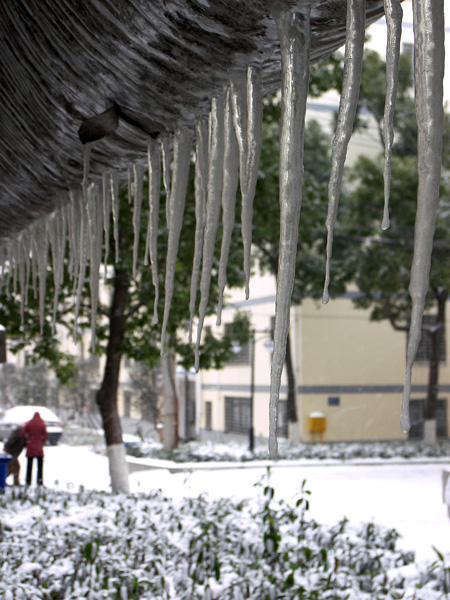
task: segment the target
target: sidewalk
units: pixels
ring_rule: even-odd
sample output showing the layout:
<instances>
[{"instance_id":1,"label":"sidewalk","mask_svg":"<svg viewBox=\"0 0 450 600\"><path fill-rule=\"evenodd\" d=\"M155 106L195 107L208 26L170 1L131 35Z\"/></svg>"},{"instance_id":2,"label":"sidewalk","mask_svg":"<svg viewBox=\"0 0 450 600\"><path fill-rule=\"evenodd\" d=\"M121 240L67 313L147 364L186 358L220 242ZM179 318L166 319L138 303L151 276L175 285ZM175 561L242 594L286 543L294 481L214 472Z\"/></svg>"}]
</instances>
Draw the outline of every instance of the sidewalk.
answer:
<instances>
[{"instance_id":1,"label":"sidewalk","mask_svg":"<svg viewBox=\"0 0 450 600\"><path fill-rule=\"evenodd\" d=\"M410 465L415 464L423 465L428 464L440 464L450 469L450 457L429 457L405 459L400 458L386 459L375 458L343 460L333 459L316 460L310 459L280 460L230 461L198 462L192 462L178 463L168 460L127 456L127 460L130 474L134 472L161 469L173 473L214 470L270 468L313 467L360 466Z\"/></svg>"}]
</instances>

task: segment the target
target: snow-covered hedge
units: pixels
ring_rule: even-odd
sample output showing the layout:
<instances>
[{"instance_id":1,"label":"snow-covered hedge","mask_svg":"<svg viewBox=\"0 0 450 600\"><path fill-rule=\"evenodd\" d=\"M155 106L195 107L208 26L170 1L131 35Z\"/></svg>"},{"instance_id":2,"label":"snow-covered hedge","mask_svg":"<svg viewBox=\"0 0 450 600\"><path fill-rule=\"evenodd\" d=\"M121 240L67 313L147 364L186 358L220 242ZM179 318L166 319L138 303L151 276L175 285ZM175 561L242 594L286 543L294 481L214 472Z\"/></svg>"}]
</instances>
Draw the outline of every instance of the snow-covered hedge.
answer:
<instances>
[{"instance_id":1,"label":"snow-covered hedge","mask_svg":"<svg viewBox=\"0 0 450 600\"><path fill-rule=\"evenodd\" d=\"M407 459L421 457L445 457L450 456L450 440L442 440L435 444L429 444L419 441L348 442L313 444L293 444L280 439L279 448L279 459L307 459L324 460L328 459L347 460L362 458L376 458L385 459L400 458ZM176 462L234 461L266 460L270 458L266 442L258 442L252 455L249 451L246 444L230 443L196 442L190 442L181 445L169 453L164 451L161 444L138 443L130 444L127 448L128 453L137 457L148 457L172 460Z\"/></svg>"},{"instance_id":2,"label":"snow-covered hedge","mask_svg":"<svg viewBox=\"0 0 450 600\"><path fill-rule=\"evenodd\" d=\"M274 501L274 491L267 482L262 482L259 502L209 501L205 495L176 504L159 493L148 495L117 495L81 490L73 494L43 489L8 489L0 499L0 597L5 600L74 599L210 600L337 599L354 600L416 598L436 599L449 597L449 571L442 556L428 568L415 566L413 555L396 549L397 533L393 530L382 530L371 522L357 531L345 520L332 527L323 527L308 517L309 493L303 486L295 505Z\"/></svg>"}]
</instances>

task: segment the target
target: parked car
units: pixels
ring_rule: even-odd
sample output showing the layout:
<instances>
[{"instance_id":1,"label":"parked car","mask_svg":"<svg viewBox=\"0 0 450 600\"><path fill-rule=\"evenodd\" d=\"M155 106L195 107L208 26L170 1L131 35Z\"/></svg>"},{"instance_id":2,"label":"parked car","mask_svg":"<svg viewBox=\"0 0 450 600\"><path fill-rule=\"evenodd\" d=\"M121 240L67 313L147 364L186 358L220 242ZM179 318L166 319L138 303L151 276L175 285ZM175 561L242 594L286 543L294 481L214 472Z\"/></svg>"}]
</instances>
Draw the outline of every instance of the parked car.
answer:
<instances>
[{"instance_id":1,"label":"parked car","mask_svg":"<svg viewBox=\"0 0 450 600\"><path fill-rule=\"evenodd\" d=\"M45 422L49 438L48 443L54 446L59 441L63 430L61 422L58 416L52 411L46 407L33 405L25 405L14 407L5 411L0 419L0 439L4 441L8 438L12 430L32 419L35 412L39 412L40 416Z\"/></svg>"}]
</instances>

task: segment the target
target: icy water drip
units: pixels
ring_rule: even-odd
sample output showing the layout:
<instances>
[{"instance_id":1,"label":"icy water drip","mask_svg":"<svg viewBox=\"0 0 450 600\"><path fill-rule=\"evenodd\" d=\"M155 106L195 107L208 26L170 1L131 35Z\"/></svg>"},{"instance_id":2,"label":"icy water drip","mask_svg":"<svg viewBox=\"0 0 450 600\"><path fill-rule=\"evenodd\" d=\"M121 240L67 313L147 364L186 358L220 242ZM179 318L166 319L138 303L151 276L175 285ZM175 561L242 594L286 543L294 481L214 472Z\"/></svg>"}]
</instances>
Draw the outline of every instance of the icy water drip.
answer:
<instances>
[{"instance_id":1,"label":"icy water drip","mask_svg":"<svg viewBox=\"0 0 450 600\"><path fill-rule=\"evenodd\" d=\"M328 192L328 212L326 221L327 235L326 268L324 289L322 302L326 304L329 300L329 289L334 228L336 224L343 173L349 140L352 133L359 95L364 48L365 28L365 0L348 0L347 7L347 29L344 64L343 87L340 102L336 131L332 146L331 168Z\"/></svg>"},{"instance_id":2,"label":"icy water drip","mask_svg":"<svg viewBox=\"0 0 450 600\"><path fill-rule=\"evenodd\" d=\"M207 310L214 257L215 240L219 223L224 175L224 102L223 97L212 99L209 123L210 153L209 158L205 228L202 261L202 268L200 284L200 300L195 353L195 368L198 372L200 359L199 351L203 325Z\"/></svg>"},{"instance_id":3,"label":"icy water drip","mask_svg":"<svg viewBox=\"0 0 450 600\"><path fill-rule=\"evenodd\" d=\"M159 287L157 242L159 222L160 194L161 180L161 151L159 143L151 140L148 146L148 165L149 187L149 219L147 232L146 251L146 257L150 255L150 263L152 271L152 282L155 291L154 308L152 323L157 325L158 321Z\"/></svg>"},{"instance_id":4,"label":"icy water drip","mask_svg":"<svg viewBox=\"0 0 450 600\"><path fill-rule=\"evenodd\" d=\"M410 430L409 409L412 369L422 332L422 320L426 296L429 285L429 275L434 234L438 209L441 174L443 124L444 120L443 103L444 46L445 35L444 26L444 0L413 0L414 30L415 43L414 52L415 97L416 115L418 127L418 183L417 206L414 240L414 249L409 290L412 301L412 316L407 348L406 368L402 407L401 426L404 433Z\"/></svg>"},{"instance_id":5,"label":"icy water drip","mask_svg":"<svg viewBox=\"0 0 450 600\"><path fill-rule=\"evenodd\" d=\"M223 228L218 279L219 296L217 312L217 325L221 325L221 317L223 306L224 291L227 283L227 269L232 235L235 223L235 214L236 196L239 179L239 171L238 146L233 123L232 112L231 92L228 87L226 94L226 100L224 110L224 162L223 179L222 202L222 224Z\"/></svg>"},{"instance_id":6,"label":"icy water drip","mask_svg":"<svg viewBox=\"0 0 450 600\"><path fill-rule=\"evenodd\" d=\"M306 102L308 93L310 50L310 20L311 2L304 2L301 12L282 9L276 4L272 4L272 13L276 21L280 42L282 74L282 89L279 182L280 192L280 240L277 285L276 314L274 332L274 349L272 357L269 414L270 419L269 432L269 447L271 458L277 458L277 438L278 404L282 372L284 364L290 317L290 305L295 274L299 222L302 199L303 159Z\"/></svg>"},{"instance_id":7,"label":"icy water drip","mask_svg":"<svg viewBox=\"0 0 450 600\"><path fill-rule=\"evenodd\" d=\"M174 142L173 172L169 202L170 204L168 250L167 248L165 283L165 295L164 312L161 337L161 354L164 353L166 334L172 298L174 289L175 269L179 242L183 220L190 163L190 157L193 135L191 130L184 128L175 131Z\"/></svg>"},{"instance_id":8,"label":"icy water drip","mask_svg":"<svg viewBox=\"0 0 450 600\"><path fill-rule=\"evenodd\" d=\"M196 138L195 175L195 206L196 228L195 234L193 263L191 279L189 311L190 315L189 328L189 343L192 343L192 336L193 322L195 314L197 293L203 249L204 232L206 221L206 204L208 180L209 150L209 132L208 119L204 118L197 118L195 130Z\"/></svg>"},{"instance_id":9,"label":"icy water drip","mask_svg":"<svg viewBox=\"0 0 450 600\"><path fill-rule=\"evenodd\" d=\"M395 104L398 86L398 75L400 55L400 45L401 39L403 11L400 4L400 0L384 0L387 26L386 70L386 92L383 135L385 148L384 183L384 209L382 222L381 226L382 230L386 230L390 227L389 208L391 173L391 165L392 149L394 137L394 120Z\"/></svg>"}]
</instances>

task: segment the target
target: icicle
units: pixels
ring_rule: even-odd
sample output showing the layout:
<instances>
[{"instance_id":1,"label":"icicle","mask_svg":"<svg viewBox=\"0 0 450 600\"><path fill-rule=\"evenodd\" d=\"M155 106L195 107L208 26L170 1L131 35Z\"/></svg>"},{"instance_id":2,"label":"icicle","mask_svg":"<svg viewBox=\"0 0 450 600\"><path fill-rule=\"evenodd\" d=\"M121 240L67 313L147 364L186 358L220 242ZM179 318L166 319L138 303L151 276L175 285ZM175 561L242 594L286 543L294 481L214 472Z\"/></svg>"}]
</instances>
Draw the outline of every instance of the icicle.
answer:
<instances>
[{"instance_id":1,"label":"icicle","mask_svg":"<svg viewBox=\"0 0 450 600\"><path fill-rule=\"evenodd\" d=\"M25 230L22 235L23 255L25 267L25 287L23 297L24 306L28 305L29 284L31 267L30 261L31 245L29 230Z\"/></svg>"},{"instance_id":2,"label":"icicle","mask_svg":"<svg viewBox=\"0 0 450 600\"><path fill-rule=\"evenodd\" d=\"M56 329L56 323L57 307L60 285L60 266L61 258L59 254L59 223L56 215L53 216L47 223L47 228L51 251L53 272L54 286L53 319L52 317L52 333L54 333Z\"/></svg>"},{"instance_id":3,"label":"icicle","mask_svg":"<svg viewBox=\"0 0 450 600\"><path fill-rule=\"evenodd\" d=\"M387 28L386 72L386 92L383 135L384 139L385 151L384 182L384 193L385 199L383 217L381 228L386 231L390 226L389 211L390 188L391 176L391 164L392 150L394 135L394 115L398 84L398 75L403 11L400 4L400 0L384 0Z\"/></svg>"},{"instance_id":4,"label":"icicle","mask_svg":"<svg viewBox=\"0 0 450 600\"><path fill-rule=\"evenodd\" d=\"M271 457L277 458L277 439L278 403L282 372L284 364L290 316L290 305L295 275L299 221L302 198L303 155L306 102L308 93L310 48L310 22L311 0L301 4L301 10L293 11L282 9L275 2L272 6L273 15L276 21L281 50L282 88L279 183L280 187L280 240L277 285L276 314L274 333L274 350L272 358L271 372L269 446Z\"/></svg>"},{"instance_id":5,"label":"icicle","mask_svg":"<svg viewBox=\"0 0 450 600\"><path fill-rule=\"evenodd\" d=\"M152 273L152 281L155 292L153 320L151 321L155 326L158 322L159 285L158 262L158 245L157 247L158 238L161 176L161 153L159 143L151 140L148 146L148 161L149 183L149 217L145 257L146 261L149 254Z\"/></svg>"},{"instance_id":6,"label":"icicle","mask_svg":"<svg viewBox=\"0 0 450 600\"><path fill-rule=\"evenodd\" d=\"M45 225L39 224L39 226L35 228L34 238L39 278L39 319L41 336L43 334L45 318L45 303L46 285L48 256L48 240L47 229Z\"/></svg>"},{"instance_id":7,"label":"icicle","mask_svg":"<svg viewBox=\"0 0 450 600\"><path fill-rule=\"evenodd\" d=\"M250 261L252 238L253 204L258 174L262 140L262 101L261 72L259 68L249 67L247 74L247 109L248 113L247 146L248 152L246 170L246 179L245 192L243 196L242 215L242 228L244 247L244 271L246 279L246 298L249 299Z\"/></svg>"},{"instance_id":8,"label":"icicle","mask_svg":"<svg viewBox=\"0 0 450 600\"><path fill-rule=\"evenodd\" d=\"M246 281L246 298L249 298L250 258L252 231L253 201L257 179L260 155L262 135L262 109L261 76L260 70L250 66L246 72L235 72L231 74L231 88L233 112L233 117L239 150L240 172L240 183L242 199L242 233L244 249L244 270Z\"/></svg>"},{"instance_id":9,"label":"icicle","mask_svg":"<svg viewBox=\"0 0 450 600\"><path fill-rule=\"evenodd\" d=\"M17 293L17 289L18 269L18 242L17 237L11 244L11 252L12 262L11 266L13 275L13 291L14 297Z\"/></svg>"},{"instance_id":10,"label":"icicle","mask_svg":"<svg viewBox=\"0 0 450 600\"><path fill-rule=\"evenodd\" d=\"M133 185L132 180L133 182L132 175L132 168L133 167L129 166L127 172L128 192L127 191L128 199L128 204L132 206L133 200Z\"/></svg>"},{"instance_id":11,"label":"icicle","mask_svg":"<svg viewBox=\"0 0 450 600\"><path fill-rule=\"evenodd\" d=\"M21 327L23 330L24 322L24 310L26 302L27 280L26 282L27 272L27 266L26 268L27 261L25 257L26 249L26 245L24 242L25 233L23 233L18 241L18 258L19 262L18 267L19 271L18 276L19 276L20 296L20 319Z\"/></svg>"},{"instance_id":12,"label":"icicle","mask_svg":"<svg viewBox=\"0 0 450 600\"><path fill-rule=\"evenodd\" d=\"M78 274L78 264L79 252L78 248L79 236L79 219L78 217L79 213L78 206L79 208L79 203L75 197L75 192L71 189L69 192L70 204L69 209L70 213L69 226L69 272L74 285L74 293L75 295L77 272Z\"/></svg>"},{"instance_id":13,"label":"icicle","mask_svg":"<svg viewBox=\"0 0 450 600\"><path fill-rule=\"evenodd\" d=\"M199 349L204 319L206 314L209 297L211 274L214 258L215 241L219 222L224 172L224 104L222 98L212 98L209 126L211 145L209 159L206 216L202 262L202 270L200 284L200 293L201 293L197 331L197 338L195 352L195 369L199 370Z\"/></svg>"},{"instance_id":14,"label":"icicle","mask_svg":"<svg viewBox=\"0 0 450 600\"><path fill-rule=\"evenodd\" d=\"M90 169L91 151L91 145L92 144L88 143L83 146L83 177L82 184L83 196L85 203L87 200L87 192L89 176Z\"/></svg>"},{"instance_id":15,"label":"icicle","mask_svg":"<svg viewBox=\"0 0 450 600\"><path fill-rule=\"evenodd\" d=\"M111 203L111 187L109 181L108 182L109 177L107 174L103 174L102 179L102 189L103 211L104 242L105 251L104 258L104 279L107 280L107 267L109 254L110 234Z\"/></svg>"},{"instance_id":16,"label":"icicle","mask_svg":"<svg viewBox=\"0 0 450 600\"><path fill-rule=\"evenodd\" d=\"M133 257L132 276L136 281L137 273L137 266L139 246L140 236L140 228L142 205L143 169L141 165L135 164L133 167L133 195L134 199L133 220L134 241L133 252Z\"/></svg>"},{"instance_id":17,"label":"icicle","mask_svg":"<svg viewBox=\"0 0 450 600\"><path fill-rule=\"evenodd\" d=\"M111 187L112 206L113 224L113 234L115 245L115 262L118 263L119 261L119 185L117 172L112 172L110 177Z\"/></svg>"},{"instance_id":18,"label":"icicle","mask_svg":"<svg viewBox=\"0 0 450 600\"><path fill-rule=\"evenodd\" d=\"M204 231L206 219L206 203L208 172L209 148L209 141L208 120L204 118L198 118L196 122L196 152L195 175L195 204L196 226L193 265L191 278L190 293L190 301L189 308L190 312L189 335L189 343L192 343L192 335L193 321L195 312L197 292L203 247Z\"/></svg>"},{"instance_id":19,"label":"icicle","mask_svg":"<svg viewBox=\"0 0 450 600\"><path fill-rule=\"evenodd\" d=\"M66 236L66 221L64 216L62 207L60 207L54 215L52 220L48 223L48 229L52 255L54 283L54 303L52 325L53 332L55 331L56 325L57 310L59 295L64 275L64 260Z\"/></svg>"},{"instance_id":20,"label":"icicle","mask_svg":"<svg viewBox=\"0 0 450 600\"><path fill-rule=\"evenodd\" d=\"M218 279L219 295L217 314L217 325L221 325L221 316L223 305L224 290L227 282L227 268L232 234L235 222L235 214L236 196L238 181L238 150L237 141L232 120L231 94L228 88L226 96L226 100L224 120L224 167L222 201L222 217L223 229Z\"/></svg>"},{"instance_id":21,"label":"icicle","mask_svg":"<svg viewBox=\"0 0 450 600\"><path fill-rule=\"evenodd\" d=\"M329 288L334 227L336 223L342 179L348 144L352 133L359 95L364 48L365 30L365 0L348 0L347 9L347 27L342 94L341 95L336 132L332 145L331 170L328 191L328 212L326 222L327 236L326 274L322 301L325 305L329 300L328 286Z\"/></svg>"},{"instance_id":22,"label":"icicle","mask_svg":"<svg viewBox=\"0 0 450 600\"><path fill-rule=\"evenodd\" d=\"M176 130L174 138L174 166L170 197L170 208L169 231L168 245L166 263L165 286L165 300L163 321L161 339L161 353L164 353L165 341L171 302L173 294L176 261L179 241L183 220L190 163L190 155L192 143L192 132L187 129L183 128Z\"/></svg>"},{"instance_id":23,"label":"icicle","mask_svg":"<svg viewBox=\"0 0 450 600\"><path fill-rule=\"evenodd\" d=\"M77 340L78 334L78 322L82 293L85 281L87 261L88 249L87 220L87 203L85 202L83 196L83 199L79 206L79 234L78 247L80 254L78 260L79 268L77 276L77 284L75 301L74 322L74 339Z\"/></svg>"},{"instance_id":24,"label":"icicle","mask_svg":"<svg viewBox=\"0 0 450 600\"><path fill-rule=\"evenodd\" d=\"M87 208L90 251L90 262L89 277L91 300L91 344L92 352L95 352L96 338L96 322L99 292L99 275L101 260L103 221L103 216L102 203L99 190L97 186L93 184L89 187Z\"/></svg>"},{"instance_id":25,"label":"icicle","mask_svg":"<svg viewBox=\"0 0 450 600\"><path fill-rule=\"evenodd\" d=\"M171 189L171 167L170 144L171 140L169 135L162 135L161 138L162 155L163 171L163 183L165 191L166 199L166 222L167 228L169 228L170 222L170 211Z\"/></svg>"},{"instance_id":26,"label":"icicle","mask_svg":"<svg viewBox=\"0 0 450 600\"><path fill-rule=\"evenodd\" d=\"M422 320L426 296L429 285L429 275L434 234L438 209L442 160L443 104L444 47L445 43L444 18L444 0L413 0L415 47L414 55L415 95L416 112L418 127L418 172L419 176L413 257L409 290L412 301L412 310L410 332L408 340L405 378L402 405L401 428L406 433L410 430L409 407L411 388L412 369L422 331Z\"/></svg>"},{"instance_id":27,"label":"icicle","mask_svg":"<svg viewBox=\"0 0 450 600\"><path fill-rule=\"evenodd\" d=\"M38 297L37 292L37 284L38 268L37 253L34 240L37 234L37 224L33 224L31 228L30 241L32 245L30 249L31 253L31 280L34 300Z\"/></svg>"}]
</instances>

